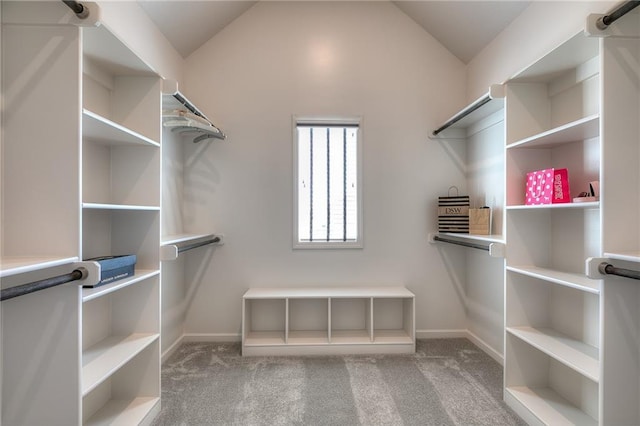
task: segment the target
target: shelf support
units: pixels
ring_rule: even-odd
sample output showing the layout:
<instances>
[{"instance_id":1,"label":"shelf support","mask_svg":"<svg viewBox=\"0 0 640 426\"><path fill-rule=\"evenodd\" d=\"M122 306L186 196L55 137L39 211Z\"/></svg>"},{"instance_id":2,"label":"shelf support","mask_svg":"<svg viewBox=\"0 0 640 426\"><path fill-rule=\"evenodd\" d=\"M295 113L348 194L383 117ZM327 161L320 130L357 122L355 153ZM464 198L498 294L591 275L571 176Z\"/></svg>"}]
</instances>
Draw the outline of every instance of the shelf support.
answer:
<instances>
[{"instance_id":1,"label":"shelf support","mask_svg":"<svg viewBox=\"0 0 640 426\"><path fill-rule=\"evenodd\" d=\"M459 112L438 128L432 132L432 136L436 136L462 119L483 106L493 99L502 98L504 97L504 89L502 85L493 85L489 87L489 92L475 101Z\"/></svg>"},{"instance_id":2,"label":"shelf support","mask_svg":"<svg viewBox=\"0 0 640 426\"><path fill-rule=\"evenodd\" d=\"M487 245L479 244L478 243L442 237L436 234L429 234L429 242L431 243L442 242L455 245L471 248L483 250L489 252L489 257L503 258L505 255L505 245L501 243L492 242ZM461 234L461 238L464 238L465 234Z\"/></svg>"},{"instance_id":3,"label":"shelf support","mask_svg":"<svg viewBox=\"0 0 640 426\"><path fill-rule=\"evenodd\" d=\"M211 245L223 245L223 235L219 234L212 234L207 236L195 239L169 244L162 245L161 250L161 260L174 260L178 258L179 254L200 247Z\"/></svg>"},{"instance_id":4,"label":"shelf support","mask_svg":"<svg viewBox=\"0 0 640 426\"><path fill-rule=\"evenodd\" d=\"M100 272L100 265L96 262L76 262L70 265L74 269L68 273L34 281L0 290L0 301L3 301L29 294L61 285L76 281L80 281L80 285L93 284L99 282Z\"/></svg>"},{"instance_id":5,"label":"shelf support","mask_svg":"<svg viewBox=\"0 0 640 426\"><path fill-rule=\"evenodd\" d=\"M604 258L589 258L586 262L586 275L592 279L603 279L610 275L613 275L631 279L640 280L640 271L617 267L610 263L612 259Z\"/></svg>"}]
</instances>

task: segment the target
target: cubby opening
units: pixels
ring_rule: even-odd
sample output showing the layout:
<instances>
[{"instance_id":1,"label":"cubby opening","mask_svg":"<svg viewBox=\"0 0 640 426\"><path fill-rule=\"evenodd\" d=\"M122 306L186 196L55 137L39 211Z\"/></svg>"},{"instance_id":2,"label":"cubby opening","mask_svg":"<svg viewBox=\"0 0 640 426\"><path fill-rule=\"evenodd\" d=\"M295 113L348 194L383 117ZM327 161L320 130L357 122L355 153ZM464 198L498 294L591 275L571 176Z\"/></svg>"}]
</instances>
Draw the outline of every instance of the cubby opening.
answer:
<instances>
[{"instance_id":1,"label":"cubby opening","mask_svg":"<svg viewBox=\"0 0 640 426\"><path fill-rule=\"evenodd\" d=\"M411 343L413 340L414 318L413 311L413 299L403 298L374 298L373 303L373 318L374 325L373 338L375 343Z\"/></svg>"},{"instance_id":2,"label":"cubby opening","mask_svg":"<svg viewBox=\"0 0 640 426\"><path fill-rule=\"evenodd\" d=\"M330 336L331 343L340 344L371 343L371 298L361 298L347 299L331 298L331 332Z\"/></svg>"},{"instance_id":3,"label":"cubby opening","mask_svg":"<svg viewBox=\"0 0 640 426\"><path fill-rule=\"evenodd\" d=\"M292 298L288 300L288 327L287 342L293 344L325 344L329 342L328 325L329 299L322 298L296 299Z\"/></svg>"},{"instance_id":4,"label":"cubby opening","mask_svg":"<svg viewBox=\"0 0 640 426\"><path fill-rule=\"evenodd\" d=\"M244 303L245 310L244 315L244 341L245 345L285 344L286 316L286 299L246 299Z\"/></svg>"}]
</instances>

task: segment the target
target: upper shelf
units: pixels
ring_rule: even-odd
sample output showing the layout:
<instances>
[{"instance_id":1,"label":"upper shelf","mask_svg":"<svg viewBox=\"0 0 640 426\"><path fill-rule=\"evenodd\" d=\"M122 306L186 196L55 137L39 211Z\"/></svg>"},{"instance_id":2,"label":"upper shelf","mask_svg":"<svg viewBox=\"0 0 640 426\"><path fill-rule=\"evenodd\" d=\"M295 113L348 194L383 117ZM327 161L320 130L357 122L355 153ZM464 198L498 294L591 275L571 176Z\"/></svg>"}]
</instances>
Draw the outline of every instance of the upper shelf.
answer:
<instances>
[{"instance_id":1,"label":"upper shelf","mask_svg":"<svg viewBox=\"0 0 640 426\"><path fill-rule=\"evenodd\" d=\"M88 140L92 140L99 143L107 145L143 145L159 147L159 143L151 139L125 127L88 110L83 109L83 136Z\"/></svg>"},{"instance_id":2,"label":"upper shelf","mask_svg":"<svg viewBox=\"0 0 640 426\"><path fill-rule=\"evenodd\" d=\"M504 87L501 85L492 85L487 93L473 102L450 118L442 125L432 132L432 136L436 136L448 128L464 129L484 118L504 108Z\"/></svg>"},{"instance_id":3,"label":"upper shelf","mask_svg":"<svg viewBox=\"0 0 640 426\"><path fill-rule=\"evenodd\" d=\"M599 39L595 37L587 37L582 30L570 39L559 46L543 58L527 67L509 80L509 83L526 82L546 82L567 71L573 69L599 55Z\"/></svg>"},{"instance_id":4,"label":"upper shelf","mask_svg":"<svg viewBox=\"0 0 640 426\"><path fill-rule=\"evenodd\" d=\"M82 33L83 39L83 52L84 56L99 64L102 69L109 72L113 75L157 75L153 68L146 63L127 46L120 40L102 23L97 27L84 28Z\"/></svg>"},{"instance_id":5,"label":"upper shelf","mask_svg":"<svg viewBox=\"0 0 640 426\"><path fill-rule=\"evenodd\" d=\"M68 257L42 256L42 257L13 256L11 257L4 257L0 259L0 278L16 275L24 273L37 271L63 265L72 263L78 261L78 256Z\"/></svg>"},{"instance_id":6,"label":"upper shelf","mask_svg":"<svg viewBox=\"0 0 640 426\"><path fill-rule=\"evenodd\" d=\"M544 132L507 145L507 149L512 148L546 148L569 142L581 141L599 136L600 131L599 126L599 114L595 114L590 116L577 120Z\"/></svg>"},{"instance_id":7,"label":"upper shelf","mask_svg":"<svg viewBox=\"0 0 640 426\"><path fill-rule=\"evenodd\" d=\"M214 138L223 140L227 138L224 132L212 123L210 119L203 113L181 93L179 92L177 82L170 80L164 80L162 102L164 126L170 128L174 131L183 132L194 132L200 134L192 141L196 143L209 138Z\"/></svg>"}]
</instances>

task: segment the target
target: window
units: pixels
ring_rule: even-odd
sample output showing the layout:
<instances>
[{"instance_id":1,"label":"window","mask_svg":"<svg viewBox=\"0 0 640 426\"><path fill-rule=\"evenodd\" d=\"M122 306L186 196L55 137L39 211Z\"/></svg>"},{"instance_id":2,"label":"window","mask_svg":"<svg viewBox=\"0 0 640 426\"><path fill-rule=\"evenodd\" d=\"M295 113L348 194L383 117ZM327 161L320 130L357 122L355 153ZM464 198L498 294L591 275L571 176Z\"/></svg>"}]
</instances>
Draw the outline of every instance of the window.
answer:
<instances>
[{"instance_id":1,"label":"window","mask_svg":"<svg viewBox=\"0 0 640 426\"><path fill-rule=\"evenodd\" d=\"M294 207L294 248L362 248L361 157L361 136L360 119L339 119L331 120L295 118L294 141Z\"/></svg>"}]
</instances>

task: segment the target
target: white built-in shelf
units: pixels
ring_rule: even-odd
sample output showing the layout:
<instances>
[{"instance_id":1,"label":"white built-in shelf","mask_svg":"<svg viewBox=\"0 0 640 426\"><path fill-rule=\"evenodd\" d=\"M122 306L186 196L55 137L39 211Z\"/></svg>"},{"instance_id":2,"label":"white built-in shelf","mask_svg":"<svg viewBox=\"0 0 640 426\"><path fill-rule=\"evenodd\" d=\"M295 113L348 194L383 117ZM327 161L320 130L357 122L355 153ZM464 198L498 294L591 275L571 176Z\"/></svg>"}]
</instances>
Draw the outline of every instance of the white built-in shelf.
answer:
<instances>
[{"instance_id":1,"label":"white built-in shelf","mask_svg":"<svg viewBox=\"0 0 640 426\"><path fill-rule=\"evenodd\" d=\"M374 332L374 344L411 344L413 340L411 336L404 330L380 330L376 329Z\"/></svg>"},{"instance_id":2,"label":"white built-in shelf","mask_svg":"<svg viewBox=\"0 0 640 426\"><path fill-rule=\"evenodd\" d=\"M180 234L167 236L162 239L160 256L161 260L174 260L178 258L180 252L189 250L193 248L203 247L213 245L223 245L223 236L215 234Z\"/></svg>"},{"instance_id":3,"label":"white built-in shelf","mask_svg":"<svg viewBox=\"0 0 640 426\"><path fill-rule=\"evenodd\" d=\"M134 275L130 277L97 287L89 288L83 288L82 293L82 299L84 303L132 285L152 277L159 275L160 271L158 270L150 270L136 269Z\"/></svg>"},{"instance_id":4,"label":"white built-in shelf","mask_svg":"<svg viewBox=\"0 0 640 426\"><path fill-rule=\"evenodd\" d=\"M571 203L559 203L555 204L535 205L511 205L504 207L508 210L534 210L557 209L596 209L600 207L600 202L596 201L597 202Z\"/></svg>"},{"instance_id":5,"label":"white built-in shelf","mask_svg":"<svg viewBox=\"0 0 640 426\"><path fill-rule=\"evenodd\" d=\"M621 251L619 252L605 252L604 257L612 259L633 262L640 262L640 251Z\"/></svg>"},{"instance_id":6,"label":"white built-in shelf","mask_svg":"<svg viewBox=\"0 0 640 426\"><path fill-rule=\"evenodd\" d=\"M243 355L294 355L362 353L415 353L415 296L407 289L399 286L361 287L345 286L340 287L260 288L251 288L243 295L243 322L242 327ZM298 303L315 299L314 306L326 305L328 309L317 311L311 310L301 323L298 316L290 316L290 303ZM350 308L361 313L361 328L347 329L354 323L345 323L344 314ZM274 324L270 331L252 330L252 324ZM335 299L339 309L332 313L332 303Z\"/></svg>"},{"instance_id":7,"label":"white built-in shelf","mask_svg":"<svg viewBox=\"0 0 640 426\"><path fill-rule=\"evenodd\" d=\"M573 405L551 388L531 388L523 386L516 387L507 387L505 390L505 399L512 397L544 424L558 426L570 425L591 426L596 426L598 422L581 410Z\"/></svg>"},{"instance_id":8,"label":"white built-in shelf","mask_svg":"<svg viewBox=\"0 0 640 426\"><path fill-rule=\"evenodd\" d=\"M599 380L600 365L599 360L599 349L595 347L567 336L552 329L545 328L523 327L506 327L507 332L513 335L550 356L593 381L597 383Z\"/></svg>"},{"instance_id":9,"label":"white built-in shelf","mask_svg":"<svg viewBox=\"0 0 640 426\"><path fill-rule=\"evenodd\" d=\"M139 211L159 211L161 207L157 206L131 205L123 204L93 203L82 203L83 209L108 210L116 210Z\"/></svg>"},{"instance_id":10,"label":"white built-in shelf","mask_svg":"<svg viewBox=\"0 0 640 426\"><path fill-rule=\"evenodd\" d=\"M160 398L156 397L139 397L134 399L124 400L111 400L85 422L84 426L105 426L117 424L122 425L139 425L145 418L160 402Z\"/></svg>"},{"instance_id":11,"label":"white built-in shelf","mask_svg":"<svg viewBox=\"0 0 640 426\"><path fill-rule=\"evenodd\" d=\"M179 234L163 236L161 241L161 245L172 245L176 244L196 241L205 238L211 237L214 235L209 233L205 234L195 234L182 233L184 234Z\"/></svg>"},{"instance_id":12,"label":"white built-in shelf","mask_svg":"<svg viewBox=\"0 0 640 426\"><path fill-rule=\"evenodd\" d=\"M498 234L488 235L468 234L452 233L442 232L438 234L442 236L458 238L462 240L467 240L475 242L498 243L504 243L505 241L504 236Z\"/></svg>"},{"instance_id":13,"label":"white built-in shelf","mask_svg":"<svg viewBox=\"0 0 640 426\"><path fill-rule=\"evenodd\" d=\"M109 378L112 374L159 338L159 334L149 333L151 334L136 333L126 336L111 336L83 351L82 358L83 363L82 372L82 395L84 396L105 380Z\"/></svg>"},{"instance_id":14,"label":"white built-in shelf","mask_svg":"<svg viewBox=\"0 0 640 426\"><path fill-rule=\"evenodd\" d=\"M294 299L300 298L305 299L319 298L323 299L332 298L411 298L415 296L404 287L388 286L356 287L350 286L340 287L311 287L289 288L251 288L243 296L244 299L283 299L287 298Z\"/></svg>"},{"instance_id":15,"label":"white built-in shelf","mask_svg":"<svg viewBox=\"0 0 640 426\"><path fill-rule=\"evenodd\" d=\"M589 279L586 275L582 274L565 272L552 269L538 267L529 265L527 266L507 266L506 270L516 273L561 285L577 289L583 291L596 294L600 294L600 280Z\"/></svg>"},{"instance_id":16,"label":"white built-in shelf","mask_svg":"<svg viewBox=\"0 0 640 426\"><path fill-rule=\"evenodd\" d=\"M577 141L581 141L599 136L599 114L595 114L590 116L580 119L541 133L507 145L507 149L522 148L548 148Z\"/></svg>"},{"instance_id":17,"label":"white built-in shelf","mask_svg":"<svg viewBox=\"0 0 640 426\"><path fill-rule=\"evenodd\" d=\"M251 331L245 335L245 346L269 346L273 345L278 346L285 344L285 335L284 331Z\"/></svg>"},{"instance_id":18,"label":"white built-in shelf","mask_svg":"<svg viewBox=\"0 0 640 426\"><path fill-rule=\"evenodd\" d=\"M84 109L83 114L82 131L84 139L105 145L138 145L160 147L159 143L151 139L121 125L90 111Z\"/></svg>"},{"instance_id":19,"label":"white built-in shelf","mask_svg":"<svg viewBox=\"0 0 640 426\"><path fill-rule=\"evenodd\" d=\"M121 41L103 24L93 28L84 29L82 36L83 56L99 64L100 68L111 73L113 75L158 75L155 71L125 44Z\"/></svg>"},{"instance_id":20,"label":"white built-in shelf","mask_svg":"<svg viewBox=\"0 0 640 426\"><path fill-rule=\"evenodd\" d=\"M66 257L44 256L40 257L26 256L10 256L8 257L3 257L0 261L0 278L25 273L33 272L45 269L64 265L76 262L80 259L77 257Z\"/></svg>"}]
</instances>

